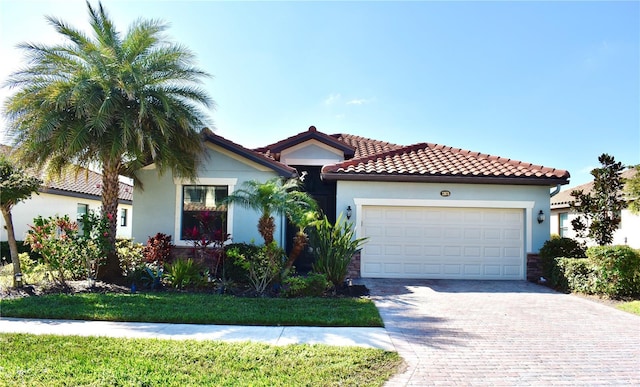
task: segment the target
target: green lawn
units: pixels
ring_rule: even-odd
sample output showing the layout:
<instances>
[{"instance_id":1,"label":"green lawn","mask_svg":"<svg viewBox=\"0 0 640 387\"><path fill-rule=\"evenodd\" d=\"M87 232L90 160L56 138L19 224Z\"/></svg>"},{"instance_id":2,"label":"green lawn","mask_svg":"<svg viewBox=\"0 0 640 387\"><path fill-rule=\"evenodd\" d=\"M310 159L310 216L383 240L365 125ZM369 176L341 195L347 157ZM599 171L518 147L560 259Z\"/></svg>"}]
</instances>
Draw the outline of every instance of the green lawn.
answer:
<instances>
[{"instance_id":1,"label":"green lawn","mask_svg":"<svg viewBox=\"0 0 640 387\"><path fill-rule=\"evenodd\" d=\"M2 300L0 304L0 316L7 317L123 321L213 324L249 325L382 327L383 324L377 309L371 300L360 298L301 298L293 299L271 298L245 298L205 294L195 294L162 292L156 293L122 294L84 293L72 295L58 294Z\"/></svg>"},{"instance_id":2,"label":"green lawn","mask_svg":"<svg viewBox=\"0 0 640 387\"><path fill-rule=\"evenodd\" d=\"M640 315L640 300L637 300L633 301L622 303L618 305L617 306L618 309L632 313L638 315Z\"/></svg>"},{"instance_id":3,"label":"green lawn","mask_svg":"<svg viewBox=\"0 0 640 387\"><path fill-rule=\"evenodd\" d=\"M0 386L205 386L380 386L399 369L402 361L397 353L374 349L309 345L272 346L253 343L229 343L206 341L179 341L144 339L122 339L89 337L13 334L0 334L0 347L2 351L0 358Z\"/></svg>"}]
</instances>

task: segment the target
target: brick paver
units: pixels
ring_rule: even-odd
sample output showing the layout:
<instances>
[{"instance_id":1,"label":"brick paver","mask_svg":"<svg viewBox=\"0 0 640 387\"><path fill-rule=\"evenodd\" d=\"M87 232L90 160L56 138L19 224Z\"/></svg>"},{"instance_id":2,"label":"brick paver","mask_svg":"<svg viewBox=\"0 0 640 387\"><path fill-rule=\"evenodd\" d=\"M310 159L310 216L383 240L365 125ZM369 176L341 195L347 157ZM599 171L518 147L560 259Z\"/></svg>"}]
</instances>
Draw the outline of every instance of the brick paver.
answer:
<instances>
[{"instance_id":1,"label":"brick paver","mask_svg":"<svg viewBox=\"0 0 640 387\"><path fill-rule=\"evenodd\" d=\"M365 279L365 283L379 309L393 343L407 363L406 371L397 375L388 382L389 386L468 385L514 386L527 385L551 386L556 385L640 385L640 317L576 296L557 293L545 287L522 281L391 280L385 279Z\"/></svg>"}]
</instances>

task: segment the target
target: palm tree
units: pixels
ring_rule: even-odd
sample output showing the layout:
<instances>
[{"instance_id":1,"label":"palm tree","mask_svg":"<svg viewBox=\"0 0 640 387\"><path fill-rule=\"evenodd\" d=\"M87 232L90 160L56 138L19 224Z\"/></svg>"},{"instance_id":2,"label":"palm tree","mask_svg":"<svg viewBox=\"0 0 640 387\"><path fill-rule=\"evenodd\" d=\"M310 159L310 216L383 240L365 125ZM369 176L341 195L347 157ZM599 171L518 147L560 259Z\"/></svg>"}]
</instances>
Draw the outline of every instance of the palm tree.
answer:
<instances>
[{"instance_id":1,"label":"palm tree","mask_svg":"<svg viewBox=\"0 0 640 387\"><path fill-rule=\"evenodd\" d=\"M102 172L102 215L108 219L110 244L115 247L119 178L120 174L131 176L136 169L153 163L159 172L170 170L177 176L194 179L198 161L203 153L201 138L195 128L202 127L205 115L201 108L214 104L199 85L208 74L193 66L194 55L183 46L165 40L163 34L168 25L156 20L139 20L132 24L125 35L118 32L100 3L96 9L87 2L92 32L90 36L56 18L47 16L48 22L66 39L64 44L50 46L31 43L20 44L30 60L27 67L11 75L5 85L18 90L6 103L5 111L18 155L24 164L47 170L49 174L60 175L66 167L86 167L98 164ZM116 255L111 250L99 277L112 281L121 275Z\"/></svg>"},{"instance_id":2,"label":"palm tree","mask_svg":"<svg viewBox=\"0 0 640 387\"><path fill-rule=\"evenodd\" d=\"M276 177L263 182L252 180L244 182L242 188L234 192L225 199L225 203L234 203L246 208L253 209L261 213L258 224L258 231L265 241L265 245L269 245L274 241L275 223L273 215L285 215L289 217L302 212L315 210L317 205L313 199L306 193L299 191L300 185L300 180L296 178L285 180Z\"/></svg>"}]
</instances>

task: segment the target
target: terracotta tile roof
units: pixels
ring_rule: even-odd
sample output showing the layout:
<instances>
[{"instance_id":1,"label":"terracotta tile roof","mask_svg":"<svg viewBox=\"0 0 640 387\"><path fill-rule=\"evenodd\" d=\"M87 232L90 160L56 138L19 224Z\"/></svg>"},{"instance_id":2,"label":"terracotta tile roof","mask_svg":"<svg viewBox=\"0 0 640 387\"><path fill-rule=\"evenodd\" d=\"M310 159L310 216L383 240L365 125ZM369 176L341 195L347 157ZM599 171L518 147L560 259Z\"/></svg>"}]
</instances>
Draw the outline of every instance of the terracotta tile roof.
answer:
<instances>
[{"instance_id":1,"label":"terracotta tile roof","mask_svg":"<svg viewBox=\"0 0 640 387\"><path fill-rule=\"evenodd\" d=\"M275 160L279 160L279 155L282 150L286 149L309 140L315 140L343 151L345 158L353 158L355 151L355 147L346 142L318 131L315 126L310 126L308 130L297 134L272 144L262 147L253 150Z\"/></svg>"},{"instance_id":2,"label":"terracotta tile roof","mask_svg":"<svg viewBox=\"0 0 640 387\"><path fill-rule=\"evenodd\" d=\"M566 208L575 201L571 193L575 190L582 190L586 194L590 194L593 190L594 185L593 181L584 184L568 188L560 192L556 195L552 197L550 203L552 208ZM636 169L628 169L623 171L621 175L625 179L629 179L636 175Z\"/></svg>"},{"instance_id":3,"label":"terracotta tile roof","mask_svg":"<svg viewBox=\"0 0 640 387\"><path fill-rule=\"evenodd\" d=\"M340 133L338 134L332 134L331 136L341 141L346 143L355 148L354 158L361 158L390 151L401 148L404 146L376 140L349 134Z\"/></svg>"},{"instance_id":4,"label":"terracotta tile roof","mask_svg":"<svg viewBox=\"0 0 640 387\"><path fill-rule=\"evenodd\" d=\"M509 181L519 184L564 184L568 181L569 175L568 171L550 168L491 155L430 143L420 143L413 145L391 149L385 152L364 157L350 160L337 164L325 166L322 171L324 177L330 179L377 180L412 181L432 181L502 183Z\"/></svg>"},{"instance_id":5,"label":"terracotta tile roof","mask_svg":"<svg viewBox=\"0 0 640 387\"><path fill-rule=\"evenodd\" d=\"M39 173L34 171L26 172L38 177L44 182L40 190L42 192L63 194L67 192L71 194L78 194L82 195L95 196L98 201L101 196L102 175L96 172L83 168L77 173L72 170L66 171L62 176L49 179L46 178L44 173ZM119 182L119 194L118 196L120 200L129 201L133 201L133 186L123 182ZM5 145L0 145L0 152L6 155L11 153L12 148Z\"/></svg>"},{"instance_id":6,"label":"terracotta tile roof","mask_svg":"<svg viewBox=\"0 0 640 387\"><path fill-rule=\"evenodd\" d=\"M48 180L42 178L44 182L41 192L49 192L52 190L63 191L101 197L102 175L98 173L89 170L85 170L77 174L73 171L69 171L59 178ZM120 200L133 201L133 186L123 182L119 182L119 194L118 196Z\"/></svg>"}]
</instances>

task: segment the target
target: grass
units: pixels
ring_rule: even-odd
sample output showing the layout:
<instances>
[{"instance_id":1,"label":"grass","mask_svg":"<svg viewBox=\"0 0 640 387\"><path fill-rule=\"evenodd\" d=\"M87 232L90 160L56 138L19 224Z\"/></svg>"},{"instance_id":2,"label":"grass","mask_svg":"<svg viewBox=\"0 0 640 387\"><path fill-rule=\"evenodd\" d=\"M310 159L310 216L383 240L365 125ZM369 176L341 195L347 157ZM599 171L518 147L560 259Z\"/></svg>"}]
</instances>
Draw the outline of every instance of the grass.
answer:
<instances>
[{"instance_id":1,"label":"grass","mask_svg":"<svg viewBox=\"0 0 640 387\"><path fill-rule=\"evenodd\" d=\"M270 298L244 298L206 294L193 294L164 292L129 294L101 293L55 294L2 300L0 304L0 316L9 317L120 321L183 323L243 325L302 326L317 326L382 327L383 323L378 311L371 300L359 298L304 298L292 299Z\"/></svg>"},{"instance_id":2,"label":"grass","mask_svg":"<svg viewBox=\"0 0 640 387\"><path fill-rule=\"evenodd\" d=\"M618 305L615 307L617 308L624 311L632 313L638 315L640 315L640 300L634 300L636 301L625 302Z\"/></svg>"},{"instance_id":3,"label":"grass","mask_svg":"<svg viewBox=\"0 0 640 387\"><path fill-rule=\"evenodd\" d=\"M272 346L254 343L229 343L206 341L178 341L147 339L122 339L90 337L14 334L0 334L0 347L2 351L0 358L0 386L26 385L31 386L193 386L197 385L236 386L380 386L397 371L402 362L397 353L375 349L335 347L319 345L304 345Z\"/></svg>"}]
</instances>

